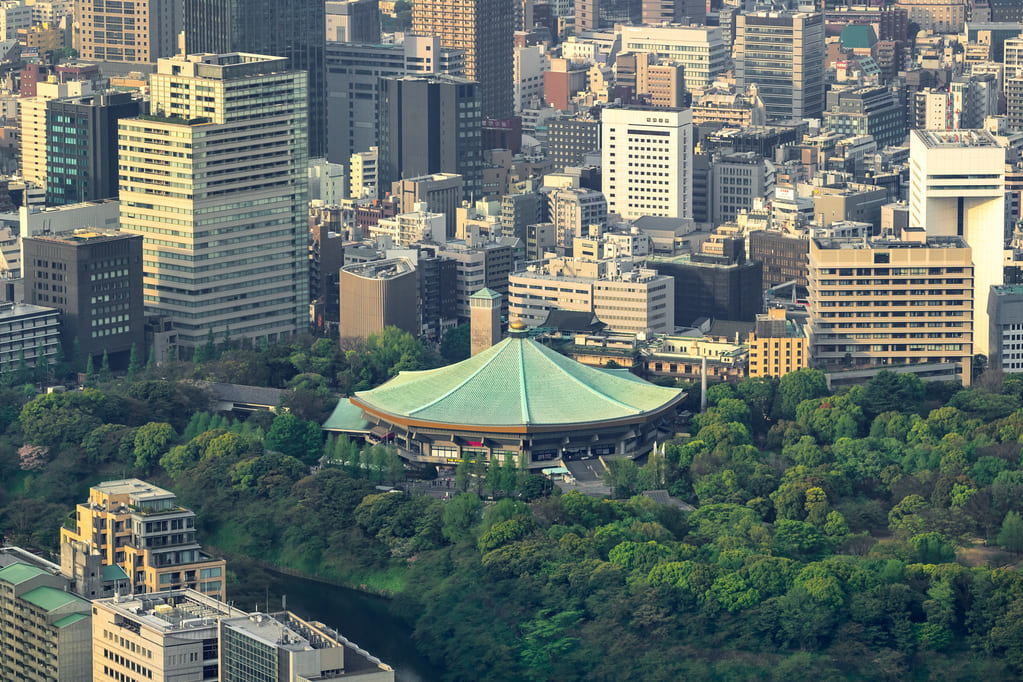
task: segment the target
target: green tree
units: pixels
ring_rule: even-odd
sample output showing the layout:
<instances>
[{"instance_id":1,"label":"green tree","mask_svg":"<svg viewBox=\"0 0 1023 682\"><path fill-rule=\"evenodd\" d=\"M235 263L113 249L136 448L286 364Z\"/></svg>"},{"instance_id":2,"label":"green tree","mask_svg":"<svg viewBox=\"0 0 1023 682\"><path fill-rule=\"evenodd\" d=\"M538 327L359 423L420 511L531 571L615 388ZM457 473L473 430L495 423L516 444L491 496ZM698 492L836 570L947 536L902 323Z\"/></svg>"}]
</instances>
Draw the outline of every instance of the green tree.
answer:
<instances>
[{"instance_id":1,"label":"green tree","mask_svg":"<svg viewBox=\"0 0 1023 682\"><path fill-rule=\"evenodd\" d=\"M111 381L113 377L111 370L108 353L105 348L102 356L100 369L98 377L100 381L105 383Z\"/></svg>"},{"instance_id":2,"label":"green tree","mask_svg":"<svg viewBox=\"0 0 1023 682\"><path fill-rule=\"evenodd\" d=\"M796 415L796 409L802 401L826 396L828 392L826 379L824 373L819 370L806 368L783 375L779 383L772 414L776 418L793 420Z\"/></svg>"},{"instance_id":3,"label":"green tree","mask_svg":"<svg viewBox=\"0 0 1023 682\"><path fill-rule=\"evenodd\" d=\"M93 362L93 358L90 354L87 359L85 371L84 386L88 388L94 388L97 380Z\"/></svg>"},{"instance_id":4,"label":"green tree","mask_svg":"<svg viewBox=\"0 0 1023 682\"><path fill-rule=\"evenodd\" d=\"M136 433L134 441L135 467L144 473L149 473L162 456L166 454L177 437L175 430L170 424L164 423L151 422L140 427Z\"/></svg>"},{"instance_id":5,"label":"green tree","mask_svg":"<svg viewBox=\"0 0 1023 682\"><path fill-rule=\"evenodd\" d=\"M316 423L302 420L290 413L285 412L276 416L265 438L266 447L290 456L309 464L316 462L322 454L323 440L321 429Z\"/></svg>"},{"instance_id":6,"label":"green tree","mask_svg":"<svg viewBox=\"0 0 1023 682\"><path fill-rule=\"evenodd\" d=\"M472 530L479 522L482 509L482 503L479 497L472 493L461 493L445 503L444 507L442 533L445 538L454 544L471 538Z\"/></svg>"},{"instance_id":7,"label":"green tree","mask_svg":"<svg viewBox=\"0 0 1023 682\"><path fill-rule=\"evenodd\" d=\"M1017 511L1009 511L1006 515L1004 519L996 541L1002 548L1015 553L1019 553L1023 552L1023 518Z\"/></svg>"},{"instance_id":8,"label":"green tree","mask_svg":"<svg viewBox=\"0 0 1023 682\"><path fill-rule=\"evenodd\" d=\"M142 369L141 362L136 344L132 342L127 370L127 379L130 381L134 380L140 370Z\"/></svg>"},{"instance_id":9,"label":"green tree","mask_svg":"<svg viewBox=\"0 0 1023 682\"><path fill-rule=\"evenodd\" d=\"M454 363L466 359L470 356L470 325L464 324L448 330L445 334L442 341L440 349L441 356L449 363Z\"/></svg>"}]
</instances>

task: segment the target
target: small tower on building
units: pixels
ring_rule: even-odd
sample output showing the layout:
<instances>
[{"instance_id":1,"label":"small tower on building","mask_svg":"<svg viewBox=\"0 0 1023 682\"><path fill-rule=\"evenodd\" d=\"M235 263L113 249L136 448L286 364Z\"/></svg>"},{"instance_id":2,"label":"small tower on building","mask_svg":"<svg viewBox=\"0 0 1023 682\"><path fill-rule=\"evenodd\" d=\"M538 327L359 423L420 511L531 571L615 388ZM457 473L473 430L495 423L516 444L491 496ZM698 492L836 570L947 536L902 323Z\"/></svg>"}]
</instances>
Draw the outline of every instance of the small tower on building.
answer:
<instances>
[{"instance_id":1,"label":"small tower on building","mask_svg":"<svg viewBox=\"0 0 1023 682\"><path fill-rule=\"evenodd\" d=\"M484 288L469 297L470 307L470 331L471 355L473 356L501 341L501 311L502 295L488 288Z\"/></svg>"}]
</instances>

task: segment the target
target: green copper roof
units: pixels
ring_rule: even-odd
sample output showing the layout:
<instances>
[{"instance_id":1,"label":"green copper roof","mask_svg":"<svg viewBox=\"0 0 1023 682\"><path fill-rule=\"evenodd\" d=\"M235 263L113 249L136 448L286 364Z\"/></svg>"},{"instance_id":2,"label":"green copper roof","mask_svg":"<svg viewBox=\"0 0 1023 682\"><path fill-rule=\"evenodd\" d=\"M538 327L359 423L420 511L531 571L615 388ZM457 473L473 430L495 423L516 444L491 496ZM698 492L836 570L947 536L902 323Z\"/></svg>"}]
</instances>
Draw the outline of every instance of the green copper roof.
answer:
<instances>
[{"instance_id":1,"label":"green copper roof","mask_svg":"<svg viewBox=\"0 0 1023 682\"><path fill-rule=\"evenodd\" d=\"M403 373L376 389L357 393L356 398L375 410L392 415L429 422L475 426L507 426L575 424L636 417L669 405L681 397L683 391L653 385L636 377L589 367L564 356L524 336L512 336L469 359L440 369Z\"/></svg>"},{"instance_id":2,"label":"green copper roof","mask_svg":"<svg viewBox=\"0 0 1023 682\"><path fill-rule=\"evenodd\" d=\"M76 613L61 618L55 621L54 624L57 628L62 628L89 617L88 615L80 613Z\"/></svg>"},{"instance_id":3,"label":"green copper roof","mask_svg":"<svg viewBox=\"0 0 1023 682\"><path fill-rule=\"evenodd\" d=\"M13 585L18 585L32 578L42 575L46 575L46 572L39 568L25 563L15 563L0 569L0 579Z\"/></svg>"},{"instance_id":4,"label":"green copper roof","mask_svg":"<svg viewBox=\"0 0 1023 682\"><path fill-rule=\"evenodd\" d=\"M128 576L122 567L116 564L105 566L102 567L102 577L104 582L124 580L128 579Z\"/></svg>"},{"instance_id":5,"label":"green copper roof","mask_svg":"<svg viewBox=\"0 0 1023 682\"><path fill-rule=\"evenodd\" d=\"M483 288L470 296L471 299L486 299L491 300L501 298L501 294L489 288Z\"/></svg>"},{"instance_id":6,"label":"green copper roof","mask_svg":"<svg viewBox=\"0 0 1023 682\"><path fill-rule=\"evenodd\" d=\"M48 612L53 611L64 606L77 602L88 603L79 597L71 593L51 587L44 586L36 588L22 595L22 599L36 605Z\"/></svg>"},{"instance_id":7,"label":"green copper roof","mask_svg":"<svg viewBox=\"0 0 1023 682\"><path fill-rule=\"evenodd\" d=\"M322 427L325 430L359 433L368 433L373 425L364 418L362 409L351 403L347 398L342 398Z\"/></svg>"},{"instance_id":8,"label":"green copper roof","mask_svg":"<svg viewBox=\"0 0 1023 682\"><path fill-rule=\"evenodd\" d=\"M840 41L843 48L850 49L867 49L873 46L877 41L876 35L872 26L864 25L851 24L842 29L840 36Z\"/></svg>"}]
</instances>

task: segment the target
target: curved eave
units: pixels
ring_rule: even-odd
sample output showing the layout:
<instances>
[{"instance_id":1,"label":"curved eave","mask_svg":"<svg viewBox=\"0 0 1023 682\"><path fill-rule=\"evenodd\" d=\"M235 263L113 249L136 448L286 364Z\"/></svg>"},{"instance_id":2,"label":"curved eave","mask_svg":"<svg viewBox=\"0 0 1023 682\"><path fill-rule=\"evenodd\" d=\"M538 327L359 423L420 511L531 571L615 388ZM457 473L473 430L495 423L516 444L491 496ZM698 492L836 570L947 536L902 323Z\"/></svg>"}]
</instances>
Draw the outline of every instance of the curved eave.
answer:
<instances>
[{"instance_id":1,"label":"curved eave","mask_svg":"<svg viewBox=\"0 0 1023 682\"><path fill-rule=\"evenodd\" d=\"M495 433L523 434L571 431L627 425L646 421L651 418L655 418L675 407L688 395L681 391L677 396L653 410L611 419L549 424L496 425L478 424L465 424L424 420L387 412L369 404L355 396L349 398L352 403L361 408L369 415L405 427L474 433L483 431Z\"/></svg>"}]
</instances>

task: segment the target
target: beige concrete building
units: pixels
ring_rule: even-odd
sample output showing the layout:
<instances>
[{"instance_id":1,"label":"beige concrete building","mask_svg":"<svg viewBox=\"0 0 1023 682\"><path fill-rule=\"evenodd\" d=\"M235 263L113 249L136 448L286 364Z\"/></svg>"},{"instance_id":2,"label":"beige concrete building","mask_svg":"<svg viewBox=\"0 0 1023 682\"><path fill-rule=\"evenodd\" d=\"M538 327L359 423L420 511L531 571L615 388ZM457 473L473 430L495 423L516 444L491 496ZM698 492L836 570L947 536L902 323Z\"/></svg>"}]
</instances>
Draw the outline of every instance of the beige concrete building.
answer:
<instances>
[{"instance_id":1,"label":"beige concrete building","mask_svg":"<svg viewBox=\"0 0 1023 682\"><path fill-rule=\"evenodd\" d=\"M153 594L144 594L93 601L92 637L93 649L92 682L123 682L127 680L162 682L181 680L217 680L219 670L218 624L221 618L246 617L246 613L215 599L191 590L174 590Z\"/></svg>"},{"instance_id":2,"label":"beige concrete building","mask_svg":"<svg viewBox=\"0 0 1023 682\"><path fill-rule=\"evenodd\" d=\"M92 640L94 653L91 679L95 682L218 680L226 682L301 682L305 680L343 680L353 677L370 682L394 682L394 670L367 653L322 623L305 621L289 611L274 614L248 613L191 590L174 590L155 594L98 600L94 602Z\"/></svg>"},{"instance_id":3,"label":"beige concrete building","mask_svg":"<svg viewBox=\"0 0 1023 682\"><path fill-rule=\"evenodd\" d=\"M210 330L218 337L274 343L308 327L308 284L307 73L287 69L287 59L241 53L221 55L193 55L160 60L151 80L151 115L119 121L121 229L144 235L144 294L147 313L169 318L176 328L178 345L189 349L205 344Z\"/></svg>"},{"instance_id":4,"label":"beige concrete building","mask_svg":"<svg viewBox=\"0 0 1023 682\"><path fill-rule=\"evenodd\" d=\"M917 24L922 31L932 31L936 33L962 33L967 17L968 9L966 0L897 0L895 6L908 11L908 21Z\"/></svg>"},{"instance_id":5,"label":"beige concrete building","mask_svg":"<svg viewBox=\"0 0 1023 682\"><path fill-rule=\"evenodd\" d=\"M95 563L80 560L79 556L99 553L101 567L119 566L129 579L133 592L155 592L188 587L222 599L226 592L225 561L207 555L196 541L195 513L179 506L173 493L137 479L126 479L101 483L91 488L88 502L77 505L73 520L60 529L62 566L70 576L78 565L89 566Z\"/></svg>"},{"instance_id":6,"label":"beige concrete building","mask_svg":"<svg viewBox=\"0 0 1023 682\"><path fill-rule=\"evenodd\" d=\"M927 237L921 228L904 229L901 240L877 239L866 243L861 239L811 239L809 259L810 351L812 365L825 369L863 368L922 363L957 363L963 383L969 385L974 349L974 265L971 249L961 237Z\"/></svg>"},{"instance_id":7,"label":"beige concrete building","mask_svg":"<svg viewBox=\"0 0 1023 682\"><path fill-rule=\"evenodd\" d=\"M501 338L501 323L502 295L488 288L484 288L472 295L469 301L471 314L470 321L470 355L474 356L499 342Z\"/></svg>"},{"instance_id":8,"label":"beige concrete building","mask_svg":"<svg viewBox=\"0 0 1023 682\"><path fill-rule=\"evenodd\" d=\"M749 359L749 377L780 377L788 373L807 367L809 362L809 340L804 327L796 320L786 320L786 311L782 308L772 308L767 313L757 315L755 331L747 339Z\"/></svg>"},{"instance_id":9,"label":"beige concrete building","mask_svg":"<svg viewBox=\"0 0 1023 682\"><path fill-rule=\"evenodd\" d=\"M379 334L386 326L394 326L413 334L418 333L418 284L416 268L408 258L394 258L350 265L340 269L340 337L366 338L371 334Z\"/></svg>"},{"instance_id":10,"label":"beige concrete building","mask_svg":"<svg viewBox=\"0 0 1023 682\"><path fill-rule=\"evenodd\" d=\"M91 682L92 647L90 602L67 591L69 581L59 573L56 566L30 555L26 557L13 556L14 562L7 565L6 556L0 556L0 615L0 679L36 682Z\"/></svg>"},{"instance_id":11,"label":"beige concrete building","mask_svg":"<svg viewBox=\"0 0 1023 682\"><path fill-rule=\"evenodd\" d=\"M672 277L660 275L653 270L634 268L631 260L587 260L571 258L555 258L530 265L526 270L513 273L509 276L509 318L522 320L529 327L541 326L553 309L593 313L613 331L637 333L646 331L669 332L674 330L674 281Z\"/></svg>"},{"instance_id":12,"label":"beige concrete building","mask_svg":"<svg viewBox=\"0 0 1023 682\"><path fill-rule=\"evenodd\" d=\"M23 99L20 103L21 161L21 171L23 179L29 183L34 183L45 189L46 177L47 155L46 113L47 102L51 100L87 95L92 93L91 81L70 81L58 84L53 76L53 82L38 83L36 87L36 97Z\"/></svg>"},{"instance_id":13,"label":"beige concrete building","mask_svg":"<svg viewBox=\"0 0 1023 682\"><path fill-rule=\"evenodd\" d=\"M410 211L395 216L391 218L382 218L374 225L369 226L369 234L371 238L385 237L389 239L394 246L406 246L423 242L444 243L446 239L446 219L444 214L429 212L426 202L413 204Z\"/></svg>"},{"instance_id":14,"label":"beige concrete building","mask_svg":"<svg viewBox=\"0 0 1023 682\"><path fill-rule=\"evenodd\" d=\"M107 2L100 0L75 0L74 46L83 60L154 63L159 59L174 56L177 52L177 35L181 29L181 11L173 0L140 0L131 3Z\"/></svg>"}]
</instances>

